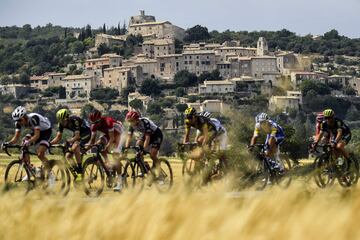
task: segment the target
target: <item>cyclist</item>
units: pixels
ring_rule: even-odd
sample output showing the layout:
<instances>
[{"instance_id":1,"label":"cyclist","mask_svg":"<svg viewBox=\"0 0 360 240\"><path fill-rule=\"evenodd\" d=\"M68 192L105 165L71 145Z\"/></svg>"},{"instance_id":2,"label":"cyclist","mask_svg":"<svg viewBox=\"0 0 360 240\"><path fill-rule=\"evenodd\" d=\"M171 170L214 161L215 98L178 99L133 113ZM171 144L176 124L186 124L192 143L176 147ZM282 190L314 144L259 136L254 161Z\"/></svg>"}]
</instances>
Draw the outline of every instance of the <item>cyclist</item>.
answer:
<instances>
[{"instance_id":1,"label":"cyclist","mask_svg":"<svg viewBox=\"0 0 360 240\"><path fill-rule=\"evenodd\" d=\"M324 119L325 119L321 124L320 132L313 145L314 149L325 134L330 134L330 145L334 148L336 153L340 153L347 161L350 157L349 153L345 150L345 146L348 144L351 139L351 132L349 127L340 119L335 116L335 112L331 109L327 109L323 111Z\"/></svg>"},{"instance_id":2,"label":"cyclist","mask_svg":"<svg viewBox=\"0 0 360 240\"><path fill-rule=\"evenodd\" d=\"M112 155L115 162L115 168L118 174L118 179L117 184L114 188L115 191L121 191L122 187L121 168L120 156L122 145L121 139L122 139L121 135L123 134L123 126L121 122L107 116L102 116L101 111L95 110L89 114L89 118L91 125L91 137L88 143L90 146L95 144L98 130L103 133L103 134L98 141L97 144L101 144L104 145L104 149L101 154L104 158L107 166L110 166L108 158L108 154L112 151Z\"/></svg>"},{"instance_id":3,"label":"cyclist","mask_svg":"<svg viewBox=\"0 0 360 240\"><path fill-rule=\"evenodd\" d=\"M227 133L225 128L221 124L219 120L215 118L210 118L210 113L204 112L197 113L196 109L192 107L188 107L185 111L185 133L183 143L188 143L191 131L191 127L197 129L197 133L195 139L195 140L199 145L211 147L213 142L220 142L220 150L226 150L227 144Z\"/></svg>"},{"instance_id":4,"label":"cyclist","mask_svg":"<svg viewBox=\"0 0 360 240\"><path fill-rule=\"evenodd\" d=\"M35 113L27 113L26 109L22 106L18 106L12 113L12 117L15 122L15 133L11 140L4 145L14 144L20 139L21 133L22 128L28 128L32 130L32 132L24 137L22 142L23 146L28 146L35 145L37 157L41 160L45 170L48 172L50 171L50 167L47 159L45 154L49 146L49 142L52 132L52 127L49 119L39 114ZM26 161L30 162L30 158L26 155Z\"/></svg>"},{"instance_id":5,"label":"cyclist","mask_svg":"<svg viewBox=\"0 0 360 240\"><path fill-rule=\"evenodd\" d=\"M64 108L57 111L56 116L58 123L58 130L56 136L50 143L55 144L59 143L62 138L63 132L65 128L73 132L73 136L65 141L69 144L69 152L65 155L69 162L73 162L73 156L75 155L77 165L75 169L77 173L81 176L82 170L82 165L81 152L80 148L85 146L85 144L89 142L91 134L90 127L87 121L82 119L79 117L70 114L69 110Z\"/></svg>"},{"instance_id":6,"label":"cyclist","mask_svg":"<svg viewBox=\"0 0 360 240\"><path fill-rule=\"evenodd\" d=\"M256 116L255 121L256 121L254 133L249 147L250 151L256 143L258 137L261 130L267 135L265 143L266 147L265 156L275 160L274 168L278 168L283 169L283 165L280 160L279 155L280 151L279 149L280 145L284 142L285 136L283 128L274 121L270 120L269 116L265 113L260 113Z\"/></svg>"},{"instance_id":7,"label":"cyclist","mask_svg":"<svg viewBox=\"0 0 360 240\"><path fill-rule=\"evenodd\" d=\"M130 145L131 141L135 131L136 132L140 133L140 137L137 140L136 145L140 147L145 149L150 147L150 156L153 162L153 168L160 169L160 163L158 159L158 153L162 143L163 139L163 135L161 130L154 122L149 119L144 117L140 117L139 113L135 111L129 111L126 116L126 119L130 124L128 131L128 135L127 140L125 146L127 149Z\"/></svg>"}]
</instances>

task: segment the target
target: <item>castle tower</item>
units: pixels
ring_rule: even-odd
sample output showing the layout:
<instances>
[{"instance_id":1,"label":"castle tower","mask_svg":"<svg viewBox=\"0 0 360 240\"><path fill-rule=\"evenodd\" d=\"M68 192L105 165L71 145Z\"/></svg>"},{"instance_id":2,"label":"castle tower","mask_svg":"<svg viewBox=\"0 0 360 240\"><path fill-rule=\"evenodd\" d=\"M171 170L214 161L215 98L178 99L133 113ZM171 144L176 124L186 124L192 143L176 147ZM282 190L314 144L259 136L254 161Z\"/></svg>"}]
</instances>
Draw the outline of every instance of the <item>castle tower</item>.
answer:
<instances>
[{"instance_id":1,"label":"castle tower","mask_svg":"<svg viewBox=\"0 0 360 240\"><path fill-rule=\"evenodd\" d=\"M268 55L268 44L265 38L264 37L260 37L257 43L257 56L261 56Z\"/></svg>"}]
</instances>

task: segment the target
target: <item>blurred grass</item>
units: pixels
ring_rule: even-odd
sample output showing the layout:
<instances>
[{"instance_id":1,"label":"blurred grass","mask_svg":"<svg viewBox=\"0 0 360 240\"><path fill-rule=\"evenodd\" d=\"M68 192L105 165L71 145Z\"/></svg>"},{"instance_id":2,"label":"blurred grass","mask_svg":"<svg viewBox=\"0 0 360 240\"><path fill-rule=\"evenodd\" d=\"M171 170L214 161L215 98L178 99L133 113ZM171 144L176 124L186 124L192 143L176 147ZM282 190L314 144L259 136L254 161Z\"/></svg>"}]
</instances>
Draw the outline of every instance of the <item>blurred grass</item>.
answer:
<instances>
[{"instance_id":1,"label":"blurred grass","mask_svg":"<svg viewBox=\"0 0 360 240\"><path fill-rule=\"evenodd\" d=\"M360 205L360 193L359 188L346 189L340 188L337 184L332 188L323 190L315 187L313 182L301 176L294 180L289 189L283 190L275 186L268 188L262 192L246 189L240 192L232 192L234 176L204 187L196 191L189 191L184 187L181 174L181 163L176 159L171 159L175 177L175 186L171 192L164 194L159 194L154 187L139 194L128 191L118 194L108 191L99 198L94 199L85 197L83 193L72 189L67 197L57 197L45 195L37 190L25 196L18 192L1 193L0 200L0 239L7 239L156 239L271 239L360 239L360 230L358 226ZM7 163L8 156L0 155L1 166ZM35 165L40 162L34 160Z\"/></svg>"}]
</instances>

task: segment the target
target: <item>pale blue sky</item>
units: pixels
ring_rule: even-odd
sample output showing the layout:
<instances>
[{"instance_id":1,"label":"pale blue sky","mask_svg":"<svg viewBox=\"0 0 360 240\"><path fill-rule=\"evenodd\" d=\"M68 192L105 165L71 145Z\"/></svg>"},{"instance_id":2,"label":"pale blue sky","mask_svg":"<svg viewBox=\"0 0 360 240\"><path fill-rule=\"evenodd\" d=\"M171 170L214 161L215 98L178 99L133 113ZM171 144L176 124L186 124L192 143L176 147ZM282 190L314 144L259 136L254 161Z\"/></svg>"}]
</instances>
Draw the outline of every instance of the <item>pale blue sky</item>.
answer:
<instances>
[{"instance_id":1,"label":"pale blue sky","mask_svg":"<svg viewBox=\"0 0 360 240\"><path fill-rule=\"evenodd\" d=\"M105 23L109 26L115 25L119 22L127 21L131 15L138 15L140 9L144 9L147 14L156 16L158 20L168 20L181 27L186 28L199 24L206 26L211 30L215 29L221 31L228 29L233 30L277 30L285 28L302 35L309 33L316 34L322 34L334 28L342 34L355 38L360 38L360 0L301 0L297 1L289 0L169 0L165 1L155 0L100 0L94 1L84 0L0 0L0 26L16 25L21 26L29 22L32 26L43 25L50 22L57 25L80 27L89 24L96 28Z\"/></svg>"}]
</instances>

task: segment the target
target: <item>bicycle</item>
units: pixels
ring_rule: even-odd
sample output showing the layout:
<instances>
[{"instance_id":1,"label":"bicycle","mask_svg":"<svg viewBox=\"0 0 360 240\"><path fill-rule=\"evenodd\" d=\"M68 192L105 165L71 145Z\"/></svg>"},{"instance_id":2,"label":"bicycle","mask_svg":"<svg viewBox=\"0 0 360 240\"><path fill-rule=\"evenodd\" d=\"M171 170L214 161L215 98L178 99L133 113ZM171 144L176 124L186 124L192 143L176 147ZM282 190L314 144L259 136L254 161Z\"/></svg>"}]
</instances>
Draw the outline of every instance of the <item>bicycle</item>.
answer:
<instances>
[{"instance_id":1,"label":"bicycle","mask_svg":"<svg viewBox=\"0 0 360 240\"><path fill-rule=\"evenodd\" d=\"M31 190L38 186L42 186L44 190L48 193L59 194L66 195L66 173L60 162L55 160L49 160L48 163L51 170L47 173L45 172L43 167L39 168L32 167L34 166L28 161L25 159L29 159L30 155L37 155L34 153L30 152L29 147L20 145L6 145L2 147L8 156L12 156L8 151L8 149L17 149L21 151L20 155L18 160L14 160L9 163L6 168L4 177L5 181L5 189L8 190L15 188L19 189L27 193ZM53 173L57 172L57 174Z\"/></svg>"},{"instance_id":2,"label":"bicycle","mask_svg":"<svg viewBox=\"0 0 360 240\"><path fill-rule=\"evenodd\" d=\"M321 188L325 188L333 185L336 178L338 179L339 184L343 187L349 187L357 184L359 176L359 165L357 160L353 156L348 161L342 157L336 157L333 150L332 146L329 144L325 144L323 145L318 145L317 147L322 149L323 152L315 158L314 163L315 172L314 176L316 185ZM315 152L319 152L316 148Z\"/></svg>"},{"instance_id":3,"label":"bicycle","mask_svg":"<svg viewBox=\"0 0 360 240\"><path fill-rule=\"evenodd\" d=\"M170 190L173 184L173 172L169 161L165 159L159 158L160 167L158 171L157 171L156 167L150 167L149 163L143 160L145 155L150 153L137 146L132 146L127 149L135 150L135 157L128 160L125 166L125 172L127 172L127 168L131 167L135 171L131 178L137 179L136 184L140 191L143 191L146 180L149 188L154 182L159 192L166 192Z\"/></svg>"},{"instance_id":4,"label":"bicycle","mask_svg":"<svg viewBox=\"0 0 360 240\"><path fill-rule=\"evenodd\" d=\"M211 151L210 153L205 153L199 148L199 152L196 154L200 156L195 157L191 156L194 150L199 147L198 143L178 143L178 153L183 162L182 170L182 174L186 182L188 182L197 175L201 175L202 183L205 184L215 179L219 179L223 177L226 173L226 168L227 170L226 164L223 158L222 154L215 151Z\"/></svg>"},{"instance_id":5,"label":"bicycle","mask_svg":"<svg viewBox=\"0 0 360 240\"><path fill-rule=\"evenodd\" d=\"M74 164L73 164L66 158L66 154L70 152L70 145L71 144L68 143L64 144L55 144L50 146L49 150L51 153L51 149L60 149L64 157L63 161L66 172L66 175L68 179L67 182L67 190L65 191L69 192L70 190L71 180L73 183L74 187L81 185L82 185L82 178L82 173L78 173L77 169L76 169ZM86 154L86 150L82 147L81 148L81 159ZM71 175L72 177L74 179L71 179ZM78 181L79 178L81 181Z\"/></svg>"},{"instance_id":6,"label":"bicycle","mask_svg":"<svg viewBox=\"0 0 360 240\"><path fill-rule=\"evenodd\" d=\"M105 163L100 153L103 151L104 146L101 144L95 144L90 147L97 149L95 155L88 158L84 161L82 177L84 190L86 194L91 197L98 197L103 192L105 185L105 181L108 188L114 188L117 182L118 178L118 172L112 167L108 167ZM123 187L126 188L130 186L135 186L136 179L131 176L134 176L134 170L132 166L125 168L120 163L121 178Z\"/></svg>"},{"instance_id":7,"label":"bicycle","mask_svg":"<svg viewBox=\"0 0 360 240\"><path fill-rule=\"evenodd\" d=\"M255 187L258 190L263 190L270 183L274 183L284 189L288 188L292 180L292 178L289 173L292 168L290 161L287 159L281 159L281 163L278 163L265 155L267 144L257 144L253 145L260 150L256 153L256 159L259 160L255 174L251 177L254 179Z\"/></svg>"}]
</instances>

